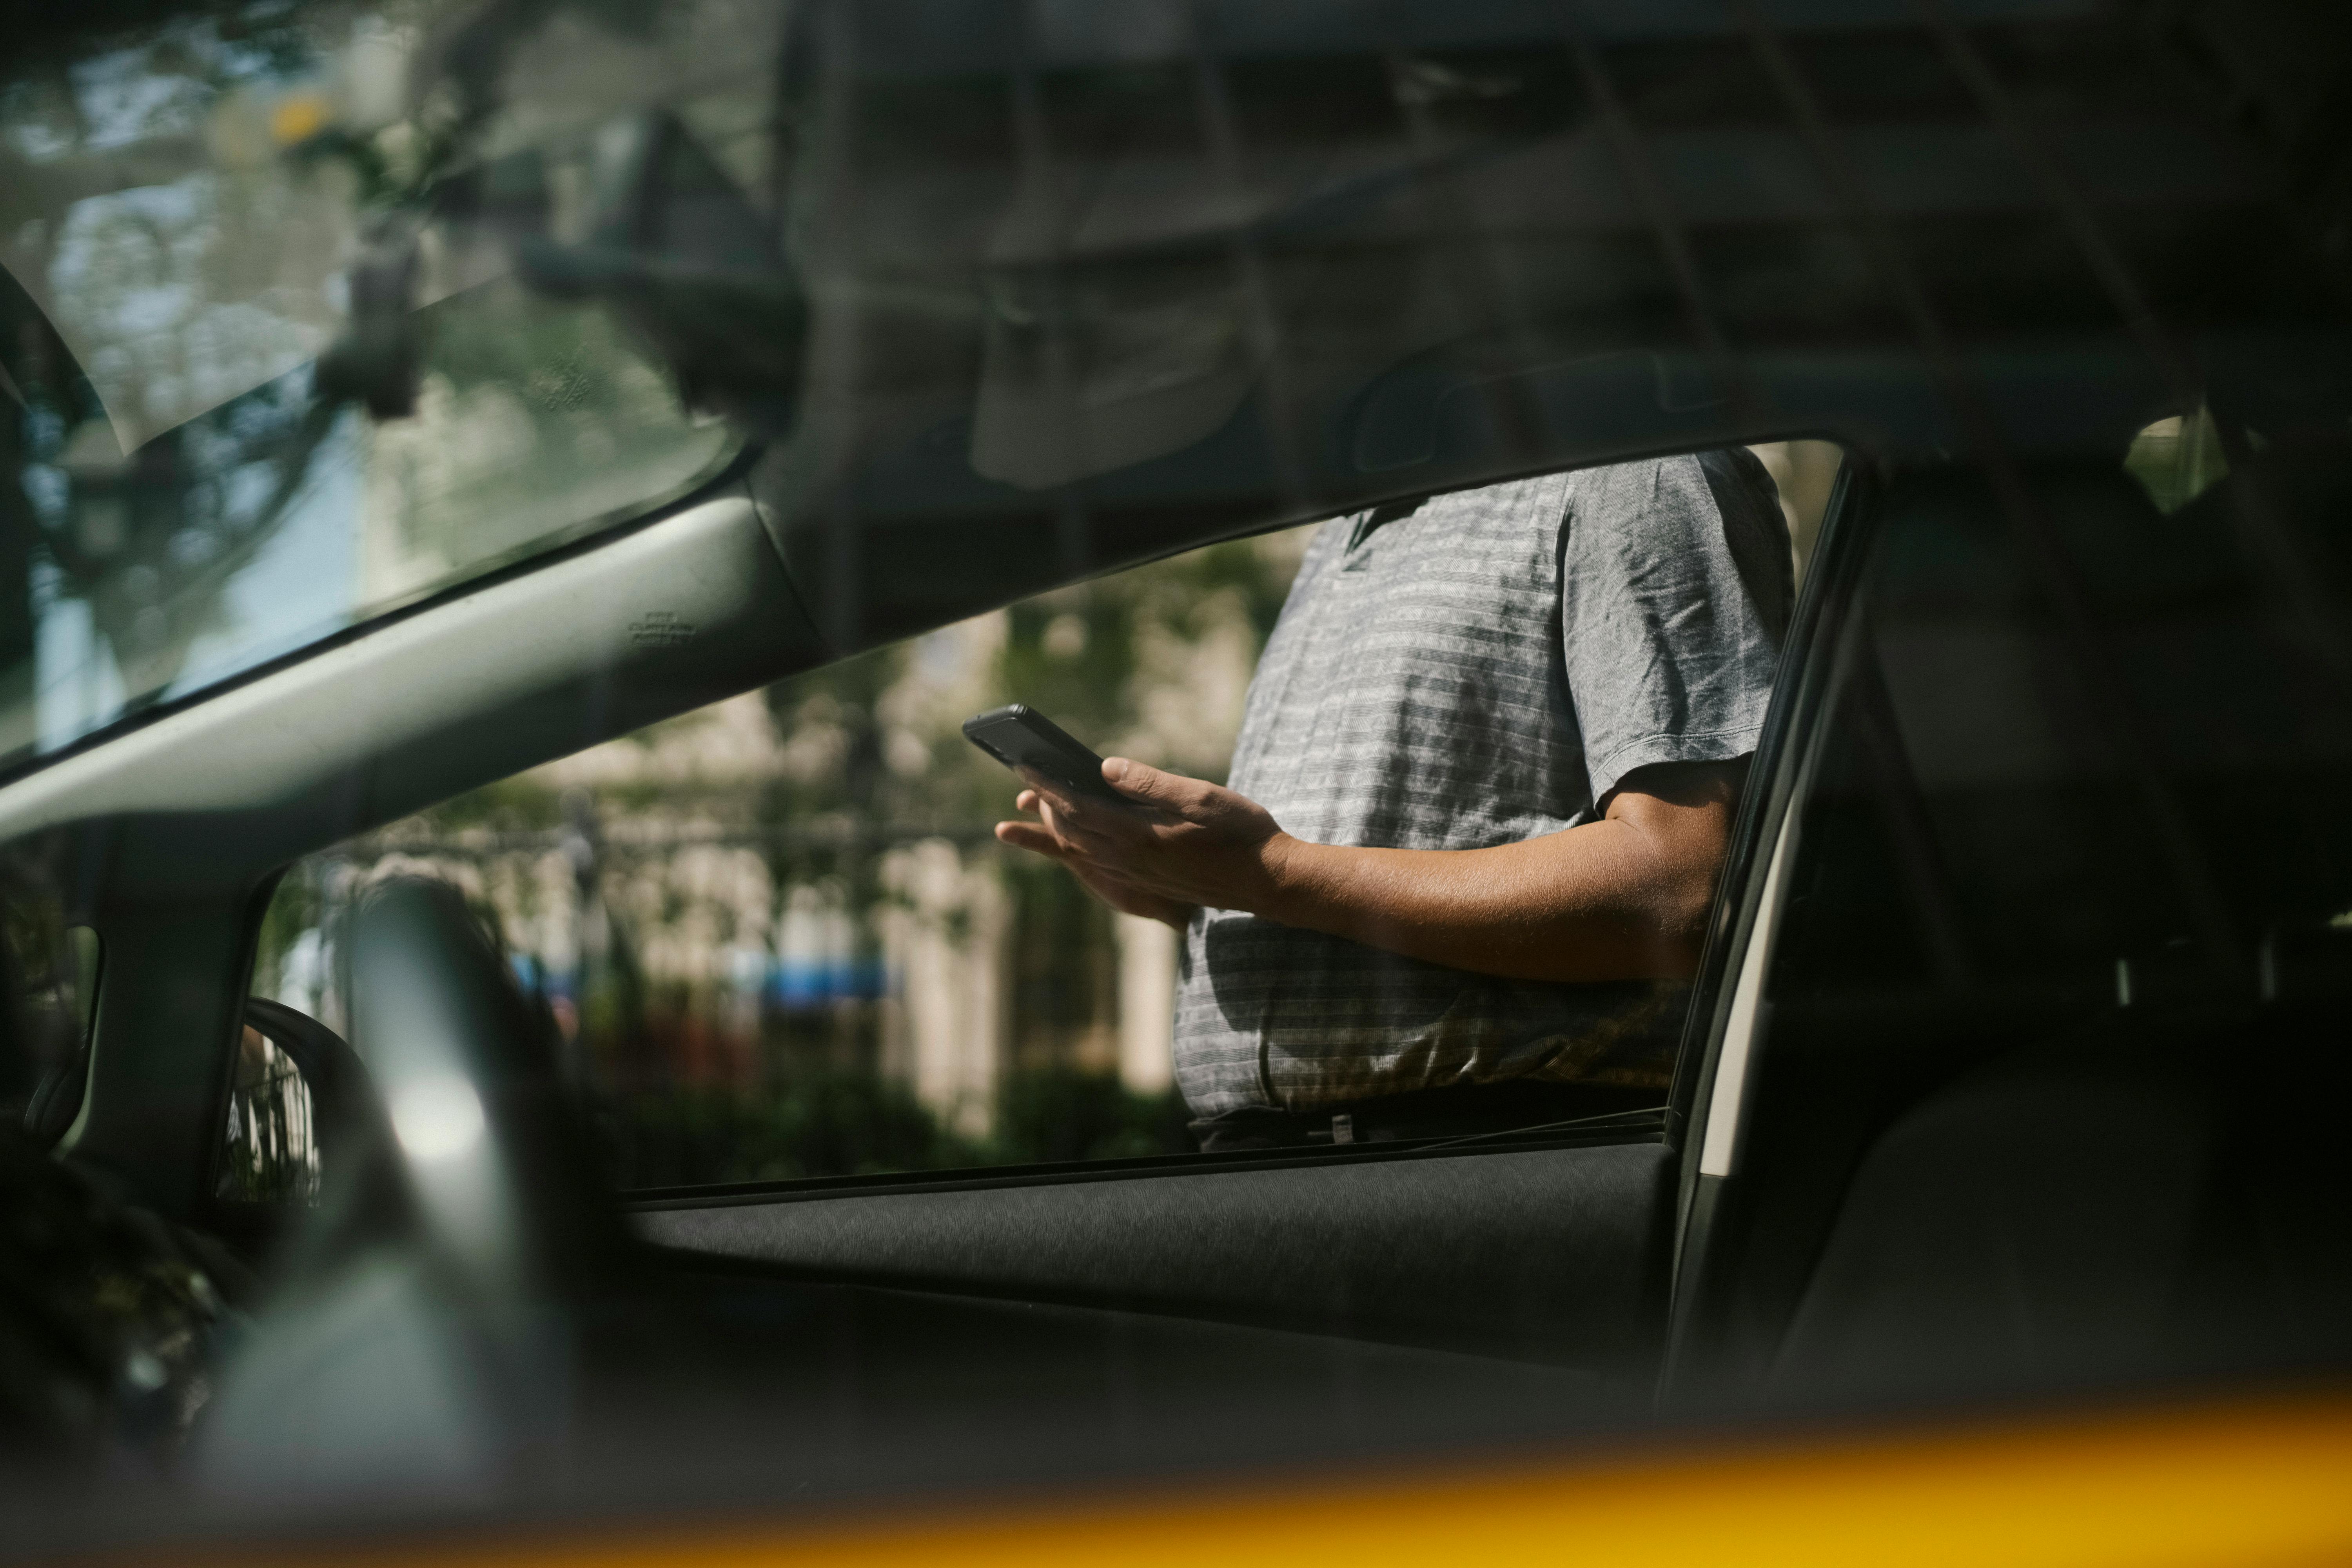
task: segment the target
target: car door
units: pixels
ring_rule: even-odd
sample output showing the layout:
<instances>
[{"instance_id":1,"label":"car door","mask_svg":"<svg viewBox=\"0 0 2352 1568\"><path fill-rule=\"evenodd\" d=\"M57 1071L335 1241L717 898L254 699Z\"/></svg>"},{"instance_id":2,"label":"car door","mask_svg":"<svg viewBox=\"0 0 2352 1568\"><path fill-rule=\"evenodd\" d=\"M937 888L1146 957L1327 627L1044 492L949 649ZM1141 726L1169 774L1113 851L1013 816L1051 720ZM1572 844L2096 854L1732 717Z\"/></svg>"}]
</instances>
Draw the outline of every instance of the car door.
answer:
<instances>
[{"instance_id":1,"label":"car door","mask_svg":"<svg viewBox=\"0 0 2352 1568\"><path fill-rule=\"evenodd\" d=\"M1675 1389L1685 1398L1837 1404L1890 1397L1968 1399L2340 1356L2333 1310L2347 1265L2336 1175L2308 1157L2326 1140L2308 1108L2336 1094L2346 954L2334 910L2351 890L2338 823L2303 805L2342 789L2344 689L2323 620L2305 617L2248 537L2249 512L2329 596L2343 592L2332 513L2346 450L2336 432L2315 428L2221 475L2195 451L2218 411L2152 428L2122 465L2022 465L2013 491L1963 471L1900 473L1865 488L1867 527L1831 552L1846 625L1794 694L1800 740L1784 751L1747 894L1748 931L1718 1001L1721 1037L1692 1096L1695 1121L1677 1298Z\"/></svg>"}]
</instances>

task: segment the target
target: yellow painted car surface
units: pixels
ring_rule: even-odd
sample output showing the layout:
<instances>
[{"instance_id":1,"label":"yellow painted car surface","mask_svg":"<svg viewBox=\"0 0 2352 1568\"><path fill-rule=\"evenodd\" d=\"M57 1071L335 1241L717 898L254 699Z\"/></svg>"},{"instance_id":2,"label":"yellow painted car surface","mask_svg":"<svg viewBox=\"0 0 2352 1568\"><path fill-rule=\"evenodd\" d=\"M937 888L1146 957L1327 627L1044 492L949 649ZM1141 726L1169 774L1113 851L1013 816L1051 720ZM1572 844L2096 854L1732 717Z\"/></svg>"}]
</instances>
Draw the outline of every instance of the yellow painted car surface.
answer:
<instances>
[{"instance_id":1,"label":"yellow painted car surface","mask_svg":"<svg viewBox=\"0 0 2352 1568\"><path fill-rule=\"evenodd\" d=\"M1354 1476L1311 1484L1096 1500L1055 1499L1021 1508L843 1521L790 1531L747 1526L667 1534L413 1541L401 1547L236 1557L245 1564L332 1562L372 1567L432 1563L446 1568L750 1568L753 1565L866 1568L922 1563L1047 1568L1081 1564L1295 1568L1303 1564L1667 1562L1704 1568L2017 1564L2021 1568L2155 1568L2158 1565L2352 1563L2352 1393L2127 1412L1952 1430L1834 1435L1637 1457L1615 1463L1517 1464L1498 1474Z\"/></svg>"}]
</instances>

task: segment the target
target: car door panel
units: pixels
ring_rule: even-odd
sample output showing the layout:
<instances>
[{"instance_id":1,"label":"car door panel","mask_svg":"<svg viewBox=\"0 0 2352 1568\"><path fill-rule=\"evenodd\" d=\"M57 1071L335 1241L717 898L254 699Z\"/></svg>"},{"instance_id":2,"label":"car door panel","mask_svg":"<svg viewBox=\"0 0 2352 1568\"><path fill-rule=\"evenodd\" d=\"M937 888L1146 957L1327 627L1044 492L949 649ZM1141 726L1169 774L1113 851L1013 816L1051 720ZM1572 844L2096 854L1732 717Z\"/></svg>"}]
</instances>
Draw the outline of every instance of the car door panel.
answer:
<instances>
[{"instance_id":1,"label":"car door panel","mask_svg":"<svg viewBox=\"0 0 2352 1568\"><path fill-rule=\"evenodd\" d=\"M1265 1323L1633 1374L1653 1362L1663 1310L1663 1261L1675 1157L1661 1143L1430 1154L1039 1184L640 1207L638 1234L668 1247L824 1277L1024 1298L1106 1302L1189 1316Z\"/></svg>"}]
</instances>

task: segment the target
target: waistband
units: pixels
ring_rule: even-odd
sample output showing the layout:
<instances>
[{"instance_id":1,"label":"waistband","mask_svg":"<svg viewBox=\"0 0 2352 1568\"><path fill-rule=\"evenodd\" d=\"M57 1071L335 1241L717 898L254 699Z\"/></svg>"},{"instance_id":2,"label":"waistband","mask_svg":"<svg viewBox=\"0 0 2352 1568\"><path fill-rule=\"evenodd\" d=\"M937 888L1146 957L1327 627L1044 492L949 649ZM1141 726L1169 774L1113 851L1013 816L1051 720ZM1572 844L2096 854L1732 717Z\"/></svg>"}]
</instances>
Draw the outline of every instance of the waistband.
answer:
<instances>
[{"instance_id":1,"label":"waistband","mask_svg":"<svg viewBox=\"0 0 2352 1568\"><path fill-rule=\"evenodd\" d=\"M1244 1107L1189 1123L1203 1152L1478 1136L1664 1106L1664 1090L1655 1088L1517 1080L1454 1086L1294 1110L1276 1107Z\"/></svg>"}]
</instances>

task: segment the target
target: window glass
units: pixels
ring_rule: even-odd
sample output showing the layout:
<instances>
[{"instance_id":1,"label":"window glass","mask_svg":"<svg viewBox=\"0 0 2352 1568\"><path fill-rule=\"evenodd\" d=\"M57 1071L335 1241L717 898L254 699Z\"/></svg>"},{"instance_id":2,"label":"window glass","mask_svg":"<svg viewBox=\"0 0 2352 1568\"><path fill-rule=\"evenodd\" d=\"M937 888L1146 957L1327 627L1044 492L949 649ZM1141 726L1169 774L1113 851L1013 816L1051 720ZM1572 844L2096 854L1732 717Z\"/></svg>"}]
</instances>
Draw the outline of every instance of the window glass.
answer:
<instances>
[{"instance_id":1,"label":"window glass","mask_svg":"<svg viewBox=\"0 0 2352 1568\"><path fill-rule=\"evenodd\" d=\"M1060 865L995 840L1018 784L960 733L963 719L1017 699L1096 748L1214 781L1228 778L1251 685L1316 527L1233 542L1055 591L701 710L511 778L297 863L265 917L255 989L342 1028L332 957L340 914L374 879L420 871L457 884L502 938L518 982L543 1005L619 1182L633 1188L1180 1154L1200 1147L1202 1107L1173 1070L1186 963L1224 963L1211 936L1106 908ZM1635 997L1661 1046L1593 1058L1503 1118L1516 1126L1654 1108L1664 1098L1681 993L1669 987ZM1764 453L1807 539L1835 469L1835 449L1805 444ZM1557 663L1556 594L1531 617L1533 661ZM1384 628L1408 669L1427 628ZM1327 1118L1309 1140L1344 1143Z\"/></svg>"},{"instance_id":2,"label":"window glass","mask_svg":"<svg viewBox=\"0 0 2352 1568\"><path fill-rule=\"evenodd\" d=\"M2146 432L2118 465L2021 466L2007 487L1950 470L1895 480L1882 498L1805 775L1736 1142L1742 1211L1723 1256L1742 1258L1723 1295L1727 1344L1780 1346L1772 1376L1789 1388L1992 1387L2005 1358L2115 1367L2231 1321L2253 1342L2287 1342L2303 1329L2256 1314L2299 1311L2343 1274L2328 1173L2352 1005L2352 715L2338 632L2352 575L2340 522L2352 492L2352 447L2341 426L2222 429L2203 412ZM1852 1355L1903 1308L1936 1300L1935 1356Z\"/></svg>"},{"instance_id":3,"label":"window glass","mask_svg":"<svg viewBox=\"0 0 2352 1568\"><path fill-rule=\"evenodd\" d=\"M393 607L679 495L722 463L738 439L704 403L693 403L645 327L584 294L520 272L518 233L575 234L609 216L614 168L649 157L605 123L667 81L656 65L628 93L583 96L549 72L506 100L507 119L460 134L446 100L411 94L417 53L457 7L429 4L260 8L167 24L0 78L0 506L7 510L0 591L29 614L0 617L0 763L47 752L150 704L191 693ZM697 211L757 228L745 178L764 142L743 129L741 73L759 79L755 39L742 56L669 98L703 132L677 129L660 156L704 178Z\"/></svg>"},{"instance_id":4,"label":"window glass","mask_svg":"<svg viewBox=\"0 0 2352 1568\"><path fill-rule=\"evenodd\" d=\"M2170 416L2148 426L2135 437L2124 465L2160 511L2168 515L2178 511L2228 476L2228 465L2219 427L2210 411L2201 406L2189 415Z\"/></svg>"},{"instance_id":5,"label":"window glass","mask_svg":"<svg viewBox=\"0 0 2352 1568\"><path fill-rule=\"evenodd\" d=\"M2340 998L2352 978L2352 849L2335 805L2352 781L2352 722L2310 624L2280 608L2274 581L2246 548L2245 509L2260 507L2272 546L2299 560L2310 605L2352 587L2332 531L2352 462L2335 431L2280 441L2240 431L2252 472L2231 473L2212 416L2202 410L2143 431L2117 474L2076 469L2041 477L2024 519L1967 486L1919 490L1887 523L1871 563L1867 632L1832 717L1800 835L1803 856L1774 980L1783 1006L1830 1009L1840 1030L1932 1007L1937 1026L1984 1040L1984 1008L2032 1022L2033 1034L2125 1008L2147 1013ZM2031 530L2043 530L2055 559L2030 548Z\"/></svg>"},{"instance_id":6,"label":"window glass","mask_svg":"<svg viewBox=\"0 0 2352 1568\"><path fill-rule=\"evenodd\" d=\"M289 0L155 21L52 5L19 24L0 72L0 766L24 764L155 703L184 698L404 603L687 495L737 457L781 552L834 646L863 649L1005 603L1036 584L1007 566L1051 548L1073 574L1152 557L1224 519L1234 531L1633 451L1687 450L1832 418L1907 458L1961 449L1940 385L1956 354L2019 451L2101 455L2147 416L2146 354L2100 291L2049 284L2054 218L2040 201L1985 200L1973 93L1916 38L1892 76L1840 47L1820 60L1831 123L1870 166L1923 159L1895 222L1951 343L1924 357L1840 213L1820 202L1771 78L1679 10L1631 7L1574 67L1544 7L1478 6L1417 21L1340 5L1269 20L1249 5L1064 11L968 0L846 9L728 0ZM2116 242L2146 276L2198 257L2174 294L2221 310L2176 324L2237 382L2335 408L2341 350L2324 261L2262 201L2234 198L2242 150L2189 99L2072 79L2060 96L2139 152L2121 191L2165 216ZM1946 140L1883 121L1892 80ZM2274 268L2256 287L2231 269L2242 251Z\"/></svg>"}]
</instances>

